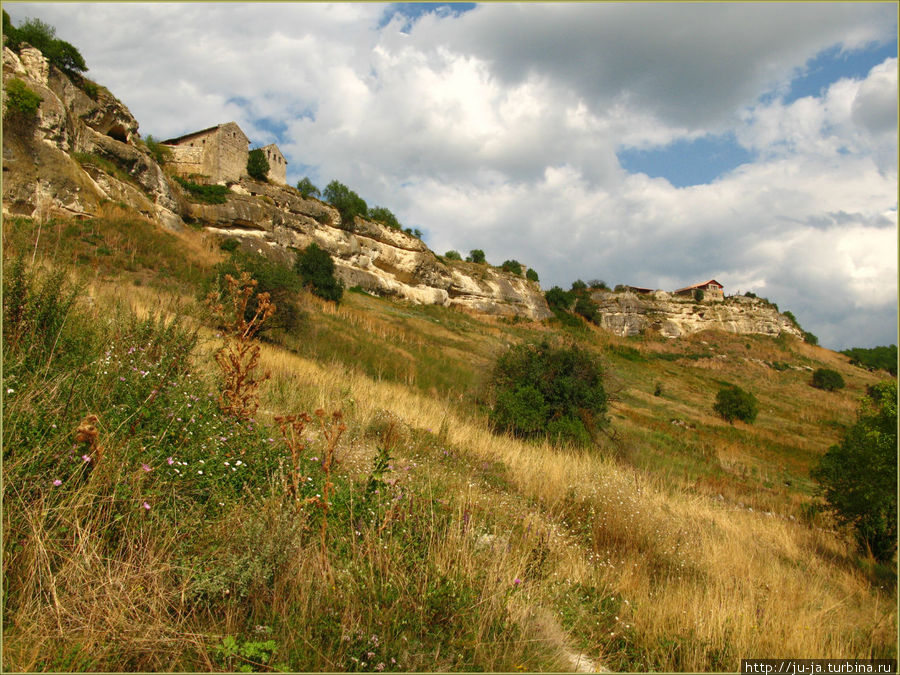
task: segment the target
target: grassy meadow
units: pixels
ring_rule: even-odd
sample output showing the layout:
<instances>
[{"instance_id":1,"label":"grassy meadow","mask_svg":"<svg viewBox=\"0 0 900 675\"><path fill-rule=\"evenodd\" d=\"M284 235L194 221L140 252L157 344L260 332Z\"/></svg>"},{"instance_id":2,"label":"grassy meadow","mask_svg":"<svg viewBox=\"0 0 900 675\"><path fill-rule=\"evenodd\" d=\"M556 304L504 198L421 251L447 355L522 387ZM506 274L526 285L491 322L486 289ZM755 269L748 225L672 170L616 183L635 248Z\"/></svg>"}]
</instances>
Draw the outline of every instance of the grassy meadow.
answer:
<instances>
[{"instance_id":1,"label":"grassy meadow","mask_svg":"<svg viewBox=\"0 0 900 675\"><path fill-rule=\"evenodd\" d=\"M676 341L656 337L618 338L602 331L485 317L347 292L338 306L298 292L299 328L268 334L256 346L261 383L255 412L242 419L221 413L222 373L215 356L228 332L204 308L203 291L225 253L204 232L169 233L109 203L101 217L88 221L4 222L3 461L4 670L11 671L595 671L736 671L742 658L896 658L896 570L860 555L824 510L808 471L855 420L859 396L887 375L850 365L848 357L797 340L707 332ZM484 400L487 377L496 358L510 345L545 338L578 343L604 364L611 401L608 427L591 450L524 441L489 431ZM755 424L725 423L711 408L722 384L736 384L757 396L761 409ZM847 388L830 393L809 386L813 370L822 366L841 372Z\"/></svg>"}]
</instances>

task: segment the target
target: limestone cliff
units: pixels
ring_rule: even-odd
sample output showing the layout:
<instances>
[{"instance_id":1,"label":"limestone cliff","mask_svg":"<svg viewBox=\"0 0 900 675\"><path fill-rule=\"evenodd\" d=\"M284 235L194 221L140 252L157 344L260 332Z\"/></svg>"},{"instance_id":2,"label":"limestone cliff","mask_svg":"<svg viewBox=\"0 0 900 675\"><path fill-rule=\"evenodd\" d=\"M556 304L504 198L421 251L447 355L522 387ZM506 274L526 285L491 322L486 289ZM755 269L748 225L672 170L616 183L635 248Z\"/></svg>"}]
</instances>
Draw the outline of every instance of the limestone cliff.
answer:
<instances>
[{"instance_id":1,"label":"limestone cliff","mask_svg":"<svg viewBox=\"0 0 900 675\"><path fill-rule=\"evenodd\" d=\"M278 252L283 259L314 241L331 254L344 284L418 303L460 307L481 313L543 320L552 316L538 284L490 266L439 259L420 239L377 223L358 218L351 228L341 223L337 210L319 200L302 198L294 188L255 181L246 177L231 185L225 204L196 204L156 161L138 135L138 123L122 102L100 86L89 94L48 63L39 50L25 46L17 53L3 47L3 81L18 77L42 98L36 119L24 125L9 125L3 138L3 214L36 217L92 217L106 201L123 204L171 229L180 229L187 220L219 235L237 237L264 251ZM745 298L729 298L719 303L697 303L661 292L651 295L595 292L594 298L600 306L602 327L621 336L634 335L651 329L671 338L711 328L740 333L801 334L794 324L765 303Z\"/></svg>"},{"instance_id":2,"label":"limestone cliff","mask_svg":"<svg viewBox=\"0 0 900 675\"><path fill-rule=\"evenodd\" d=\"M459 262L448 264L442 261L418 238L377 223L357 218L352 232L340 226L340 217L336 209L315 199L304 199L293 189L245 179L232 186L227 203L219 205L188 204L186 215L190 220L222 235L257 239L261 245L300 249L314 242L333 255L339 277L349 286L359 286L374 293L393 296L417 303L464 307L480 313L509 316L520 316L540 320L552 316L538 284L488 266Z\"/></svg>"},{"instance_id":3,"label":"limestone cliff","mask_svg":"<svg viewBox=\"0 0 900 675\"><path fill-rule=\"evenodd\" d=\"M655 331L666 337L674 338L710 329L742 334L763 334L775 336L786 333L801 337L801 330L791 321L763 299L738 296L727 297L723 300L698 302L689 297L673 295L663 291L647 294L627 292L618 293L602 291L592 293L592 298L600 308L602 327L620 336L637 335L647 331Z\"/></svg>"}]
</instances>

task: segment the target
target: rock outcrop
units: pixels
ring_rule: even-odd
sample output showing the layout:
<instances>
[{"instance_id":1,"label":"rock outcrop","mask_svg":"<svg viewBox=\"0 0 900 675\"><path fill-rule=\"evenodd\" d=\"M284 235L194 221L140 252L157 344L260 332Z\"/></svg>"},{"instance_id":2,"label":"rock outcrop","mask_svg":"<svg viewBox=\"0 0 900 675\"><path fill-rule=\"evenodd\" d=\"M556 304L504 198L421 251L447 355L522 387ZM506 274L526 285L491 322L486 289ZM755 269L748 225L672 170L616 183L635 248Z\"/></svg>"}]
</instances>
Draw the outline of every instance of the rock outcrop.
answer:
<instances>
[{"instance_id":1,"label":"rock outcrop","mask_svg":"<svg viewBox=\"0 0 900 675\"><path fill-rule=\"evenodd\" d=\"M719 301L697 302L690 297L677 296L661 291L650 294L623 293L595 291L591 297L599 305L602 327L619 336L633 336L649 331L655 331L666 337L675 338L705 330L714 329L741 334L762 334L775 336L786 333L801 337L801 332L793 322L764 300L740 296L732 296Z\"/></svg>"},{"instance_id":2,"label":"rock outcrop","mask_svg":"<svg viewBox=\"0 0 900 675\"><path fill-rule=\"evenodd\" d=\"M40 216L90 216L102 201L121 201L170 228L183 227L178 197L162 170L139 142L138 123L125 105L103 88L97 86L94 99L62 72L51 66L40 51L26 45L18 53L3 47L3 81L18 77L42 99L35 119L4 134L4 177L3 196L4 212L8 214ZM120 176L113 175L97 166L103 159L122 169ZM72 153L80 153L81 161L76 161ZM92 167L91 155L100 159Z\"/></svg>"},{"instance_id":3,"label":"rock outcrop","mask_svg":"<svg viewBox=\"0 0 900 675\"><path fill-rule=\"evenodd\" d=\"M291 189L244 179L232 187L227 203L219 205L189 204L186 211L186 218L221 235L254 240L262 251L263 245L288 249L301 249L314 242L333 255L338 275L347 286L358 286L373 293L398 297L416 303L463 307L480 313L504 316L519 316L539 320L552 316L538 284L484 265L459 262L448 264L440 261L419 238L377 223L357 218L352 232L339 227L340 217L336 209L315 199L304 199Z\"/></svg>"},{"instance_id":4,"label":"rock outcrop","mask_svg":"<svg viewBox=\"0 0 900 675\"><path fill-rule=\"evenodd\" d=\"M50 64L39 50L24 45L17 53L3 47L3 81L18 77L42 98L36 119L6 129L3 140L3 214L37 217L89 217L98 213L105 202L121 203L171 229L180 229L186 220L223 236L235 236L257 248L290 260L296 251L314 242L331 254L344 284L418 303L461 307L478 313L543 320L552 316L538 284L487 265L441 260L417 237L359 218L351 228L341 225L338 210L316 199L305 199L294 189L244 178L233 184L224 204L195 204L178 184L169 178L140 140L137 121L120 101L102 87L78 85ZM747 298L728 298L723 302L698 302L661 292L649 295L599 292L592 294L600 309L602 327L622 337L652 330L673 338L711 328L734 332L776 335L785 332L800 336L799 328L763 301Z\"/></svg>"}]
</instances>

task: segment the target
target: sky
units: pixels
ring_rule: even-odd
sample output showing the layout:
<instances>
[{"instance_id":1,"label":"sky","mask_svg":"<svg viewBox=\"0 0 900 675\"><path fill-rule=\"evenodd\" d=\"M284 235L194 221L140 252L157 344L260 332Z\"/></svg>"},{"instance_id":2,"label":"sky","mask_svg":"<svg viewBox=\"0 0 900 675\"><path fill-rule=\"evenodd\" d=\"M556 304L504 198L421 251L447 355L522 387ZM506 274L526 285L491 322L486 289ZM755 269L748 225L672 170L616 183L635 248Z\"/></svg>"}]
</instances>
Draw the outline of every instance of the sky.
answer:
<instances>
[{"instance_id":1,"label":"sky","mask_svg":"<svg viewBox=\"0 0 900 675\"><path fill-rule=\"evenodd\" d=\"M135 114L142 134L163 139L234 120L258 147L275 141L288 160L288 182L307 176L320 188L338 179L372 205L388 207L405 227L418 228L434 252L483 250L493 265L512 258L537 271L544 289L582 279L671 290L710 279L719 280L728 294L750 291L774 301L830 349L897 343L898 242L897 7L894 3L458 3L298 3L3 3L16 26L30 16L50 23L85 56L91 78L110 89Z\"/></svg>"}]
</instances>

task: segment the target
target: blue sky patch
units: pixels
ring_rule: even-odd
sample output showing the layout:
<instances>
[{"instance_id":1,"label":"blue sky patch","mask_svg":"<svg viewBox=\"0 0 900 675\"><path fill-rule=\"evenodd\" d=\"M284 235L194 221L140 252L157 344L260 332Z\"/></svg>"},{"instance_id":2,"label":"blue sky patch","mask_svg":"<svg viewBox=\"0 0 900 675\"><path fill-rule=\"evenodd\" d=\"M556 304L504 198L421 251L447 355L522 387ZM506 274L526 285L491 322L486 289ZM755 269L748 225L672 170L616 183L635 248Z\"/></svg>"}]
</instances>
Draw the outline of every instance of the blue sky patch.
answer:
<instances>
[{"instance_id":1,"label":"blue sky patch","mask_svg":"<svg viewBox=\"0 0 900 675\"><path fill-rule=\"evenodd\" d=\"M378 28L384 27L398 14L405 17L406 21L402 28L402 32L408 32L419 17L428 13L434 13L452 16L458 16L475 8L477 3L460 3L456 2L448 3L414 2L410 3L393 3L387 6L378 24Z\"/></svg>"},{"instance_id":2,"label":"blue sky patch","mask_svg":"<svg viewBox=\"0 0 900 675\"><path fill-rule=\"evenodd\" d=\"M731 133L720 136L707 136L692 140L678 140L662 148L647 150L626 149L618 152L617 156L622 167L630 173L643 173L654 178L663 177L676 187L685 187L695 185L707 184L731 170L754 159L754 155L738 144Z\"/></svg>"},{"instance_id":3,"label":"blue sky patch","mask_svg":"<svg viewBox=\"0 0 900 675\"><path fill-rule=\"evenodd\" d=\"M839 46L832 47L821 52L807 63L806 71L792 81L790 90L784 99L785 105L805 96L820 96L827 87L842 78L862 79L867 76L872 67L880 64L889 58L897 57L898 43L896 39L886 44L872 46L868 48L842 53Z\"/></svg>"}]
</instances>

